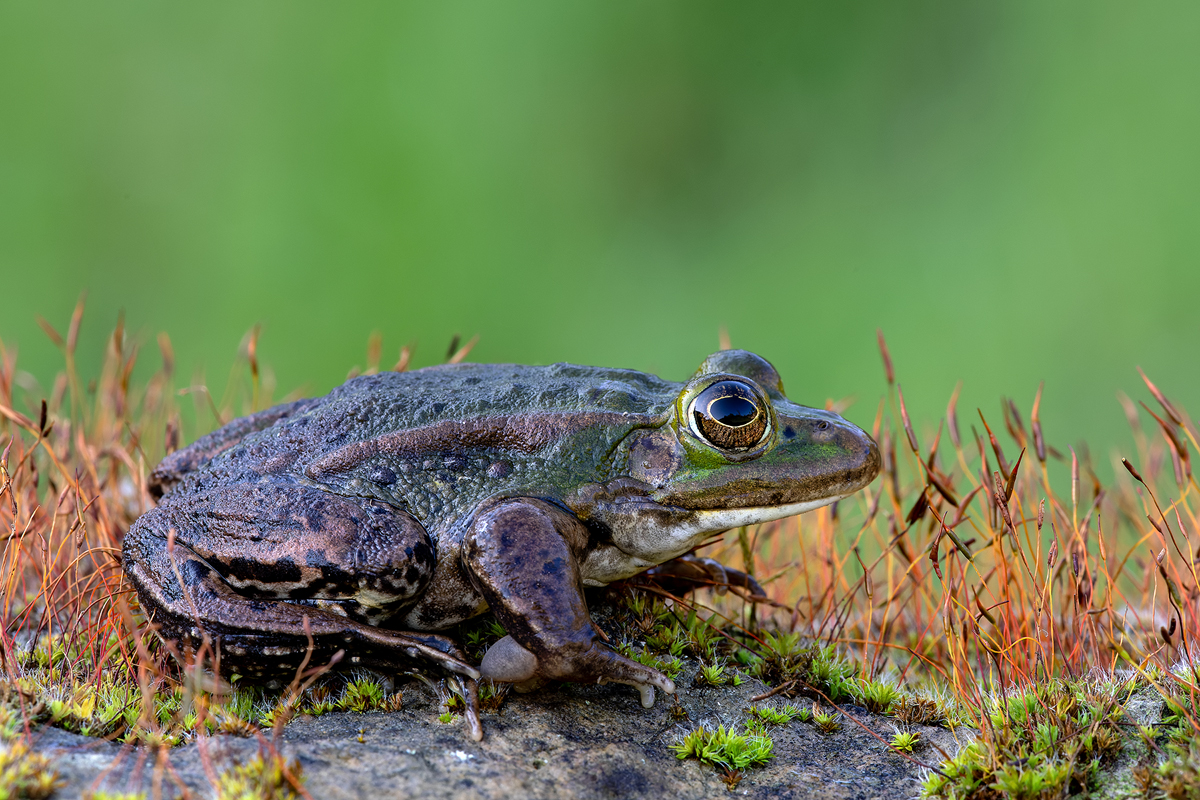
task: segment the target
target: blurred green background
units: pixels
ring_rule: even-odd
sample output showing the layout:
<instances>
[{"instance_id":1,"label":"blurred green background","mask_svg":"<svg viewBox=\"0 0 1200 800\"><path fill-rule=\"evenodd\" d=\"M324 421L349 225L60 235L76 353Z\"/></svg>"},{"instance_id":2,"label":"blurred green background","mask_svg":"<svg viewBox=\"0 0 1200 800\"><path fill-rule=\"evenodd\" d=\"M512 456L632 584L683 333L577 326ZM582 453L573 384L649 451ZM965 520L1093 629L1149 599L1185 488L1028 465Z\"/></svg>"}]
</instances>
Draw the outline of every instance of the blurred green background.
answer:
<instances>
[{"instance_id":1,"label":"blurred green background","mask_svg":"<svg viewBox=\"0 0 1200 800\"><path fill-rule=\"evenodd\" d=\"M776 362L794 399L813 404L850 394L860 399L848 416L869 425L883 382L874 331L885 330L914 417L935 425L956 382L963 379L963 420L979 405L998 421L1002 394L1028 412L1038 381L1046 380L1043 420L1059 448L1086 438L1103 457L1129 441L1115 391L1148 397L1134 369L1139 364L1184 406L1200 409L1200 214L1200 3L1037 2L791 3L776 6L686 2L338 4L308 3L3 3L0 19L0 338L46 386L62 361L34 320L40 313L62 330L82 289L90 294L81 347L83 370L94 371L119 310L149 344L159 329L170 332L184 376L202 367L219 387L247 328L263 323L260 357L274 368L280 388L325 392L363 360L368 334L382 331L385 365L414 339L418 365L440 360L453 333L483 335L472 359L542 363L562 360L646 369L683 379L716 344L718 329Z\"/></svg>"}]
</instances>

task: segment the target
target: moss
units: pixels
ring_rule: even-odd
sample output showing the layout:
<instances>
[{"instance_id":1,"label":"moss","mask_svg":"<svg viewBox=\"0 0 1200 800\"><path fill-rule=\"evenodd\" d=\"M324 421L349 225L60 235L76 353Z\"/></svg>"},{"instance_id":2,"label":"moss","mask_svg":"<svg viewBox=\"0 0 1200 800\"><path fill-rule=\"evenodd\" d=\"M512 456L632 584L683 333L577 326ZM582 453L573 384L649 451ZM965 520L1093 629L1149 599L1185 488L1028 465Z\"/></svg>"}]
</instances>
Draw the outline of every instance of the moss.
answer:
<instances>
[{"instance_id":1,"label":"moss","mask_svg":"<svg viewBox=\"0 0 1200 800\"><path fill-rule=\"evenodd\" d=\"M1146 797L1176 800L1200 800L1200 731L1195 726L1196 716L1196 702L1192 699L1189 681L1190 669L1183 675L1178 669L1173 677L1159 684L1167 693L1163 698L1161 723L1156 726L1139 726L1136 733L1145 747L1145 756L1133 773L1134 779Z\"/></svg>"},{"instance_id":2,"label":"moss","mask_svg":"<svg viewBox=\"0 0 1200 800\"><path fill-rule=\"evenodd\" d=\"M481 711L498 712L503 705L513 685L505 683L498 684L490 680L481 681L479 693L479 702Z\"/></svg>"},{"instance_id":3,"label":"moss","mask_svg":"<svg viewBox=\"0 0 1200 800\"><path fill-rule=\"evenodd\" d=\"M798 633L764 632L761 643L748 643L745 650L748 654L740 657L739 661L747 666L749 672L771 685L793 684L794 688L783 693L793 697L803 688L812 687L834 702L840 702L852 698L856 685L853 676L856 668L848 661L838 655L836 648L807 642Z\"/></svg>"},{"instance_id":4,"label":"moss","mask_svg":"<svg viewBox=\"0 0 1200 800\"><path fill-rule=\"evenodd\" d=\"M895 703L900 699L901 694L897 687L883 681L869 681L860 679L849 684L850 693L857 702L870 711L881 714L887 714Z\"/></svg>"},{"instance_id":5,"label":"moss","mask_svg":"<svg viewBox=\"0 0 1200 800\"><path fill-rule=\"evenodd\" d=\"M299 796L297 790L302 779L300 762L294 760L287 762L277 755L265 755L261 752L246 762L234 765L219 775L216 787L216 800L296 800Z\"/></svg>"},{"instance_id":6,"label":"moss","mask_svg":"<svg viewBox=\"0 0 1200 800\"><path fill-rule=\"evenodd\" d=\"M361 677L349 682L343 691L342 697L337 701L336 705L339 710L362 712L384 709L386 693L382 684L378 679L369 677Z\"/></svg>"},{"instance_id":7,"label":"moss","mask_svg":"<svg viewBox=\"0 0 1200 800\"><path fill-rule=\"evenodd\" d=\"M61 781L46 756L32 751L27 741L19 738L8 742L0 742L0 798L13 798L13 800L40 800L51 797Z\"/></svg>"},{"instance_id":8,"label":"moss","mask_svg":"<svg viewBox=\"0 0 1200 800\"><path fill-rule=\"evenodd\" d=\"M788 703L778 706L751 706L750 711L752 716L772 725L782 725L797 719L802 722L808 722L812 717L811 712L792 703Z\"/></svg>"},{"instance_id":9,"label":"moss","mask_svg":"<svg viewBox=\"0 0 1200 800\"><path fill-rule=\"evenodd\" d=\"M987 722L977 739L961 749L957 755L940 768L945 775L932 774L923 788L927 796L958 799L987 797L996 793L1019 800L1036 800L1096 790L1101 766L1113 762L1123 743L1119 726L1122 721L1121 697L1114 696L1112 686L1099 686L1080 681L1047 681L1020 692L995 697L987 710Z\"/></svg>"},{"instance_id":10,"label":"moss","mask_svg":"<svg viewBox=\"0 0 1200 800\"><path fill-rule=\"evenodd\" d=\"M701 686L716 687L724 685L730 681L730 675L727 671L724 663L717 663L701 666L695 677L695 683Z\"/></svg>"},{"instance_id":11,"label":"moss","mask_svg":"<svg viewBox=\"0 0 1200 800\"><path fill-rule=\"evenodd\" d=\"M920 737L918 733L910 731L897 731L890 740L889 745L892 749L901 752L912 753L914 749L919 743Z\"/></svg>"},{"instance_id":12,"label":"moss","mask_svg":"<svg viewBox=\"0 0 1200 800\"><path fill-rule=\"evenodd\" d=\"M814 706L812 717L813 723L818 730L826 734L831 734L837 732L841 727L841 714L834 712L825 712Z\"/></svg>"},{"instance_id":13,"label":"moss","mask_svg":"<svg viewBox=\"0 0 1200 800\"><path fill-rule=\"evenodd\" d=\"M644 665L662 672L673 679L677 678L683 667L683 663L678 657L657 657L648 649L638 648L627 642L617 646L618 652Z\"/></svg>"},{"instance_id":14,"label":"moss","mask_svg":"<svg viewBox=\"0 0 1200 800\"><path fill-rule=\"evenodd\" d=\"M937 702L931 699L913 696L901 696L891 704L890 710L893 716L899 721L906 724L936 725L946 721L946 715Z\"/></svg>"},{"instance_id":15,"label":"moss","mask_svg":"<svg viewBox=\"0 0 1200 800\"><path fill-rule=\"evenodd\" d=\"M751 733L737 734L731 726L728 730L723 725L713 729L701 726L684 735L672 748L678 759L693 758L728 771L741 771L753 766L765 764L773 755L774 744L769 736Z\"/></svg>"}]
</instances>

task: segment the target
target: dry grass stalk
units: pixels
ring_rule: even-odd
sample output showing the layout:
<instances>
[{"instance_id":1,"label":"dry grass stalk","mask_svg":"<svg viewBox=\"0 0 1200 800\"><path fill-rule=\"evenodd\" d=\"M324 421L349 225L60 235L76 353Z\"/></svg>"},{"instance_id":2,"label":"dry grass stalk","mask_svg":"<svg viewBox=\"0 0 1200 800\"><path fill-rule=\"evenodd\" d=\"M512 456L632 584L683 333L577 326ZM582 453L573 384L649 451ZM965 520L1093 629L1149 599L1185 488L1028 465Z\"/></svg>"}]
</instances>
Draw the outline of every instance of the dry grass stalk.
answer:
<instances>
[{"instance_id":1,"label":"dry grass stalk","mask_svg":"<svg viewBox=\"0 0 1200 800\"><path fill-rule=\"evenodd\" d=\"M1028 421L1010 399L1000 407L1010 442L1002 442L980 411L983 433L964 440L957 415L958 387L947 406L947 437L918 435L896 381L893 363L880 333L887 390L872 427L884 455L884 476L864 492L827 509L718 540L705 555L748 567L770 594L756 617L735 592L712 599L720 613L743 624L725 637L762 641L763 628L796 631L853 652L862 679L892 668L900 681L932 680L951 694L969 720L988 738L987 708L994 694L1123 669L1151 677L1188 664L1180 685L1195 693L1200 581L1197 570L1200 525L1190 452L1200 449L1191 417L1143 375L1161 414L1142 404L1154 420L1153 435L1143 431L1134 402L1122 399L1133 429L1137 457L1114 461L1114 480L1103 486L1087 454L1071 451L1069 478L1041 423L1042 387L1037 387ZM177 391L171 342L160 334L161 366L145 379L135 378L140 349L118 320L97 379L90 381L76 371L75 352L84 305L81 299L64 338L45 320L38 321L64 355L64 369L47 393L18 370L15 354L0 345L0 590L0 669L8 686L20 686L27 662L42 659L62 683L84 694L116 683L136 686L141 706L123 725L168 740L171 726L156 712L155 693L182 690L185 708L205 715L207 689L197 671L181 669L141 621L119 566L120 539L135 518L151 506L145 475L166 452L221 422L270 404L273 384L258 360L258 328L248 334L223 396L217 401L200 378ZM367 372L378 370L382 343L376 335L368 343ZM464 359L476 340L451 345L446 360ZM395 369L408 369L412 349L405 346ZM179 408L180 396L192 397L192 412ZM194 420L191 438L182 436L185 420ZM1037 460L1023 458L1031 443ZM194 664L196 654L176 654Z\"/></svg>"}]
</instances>

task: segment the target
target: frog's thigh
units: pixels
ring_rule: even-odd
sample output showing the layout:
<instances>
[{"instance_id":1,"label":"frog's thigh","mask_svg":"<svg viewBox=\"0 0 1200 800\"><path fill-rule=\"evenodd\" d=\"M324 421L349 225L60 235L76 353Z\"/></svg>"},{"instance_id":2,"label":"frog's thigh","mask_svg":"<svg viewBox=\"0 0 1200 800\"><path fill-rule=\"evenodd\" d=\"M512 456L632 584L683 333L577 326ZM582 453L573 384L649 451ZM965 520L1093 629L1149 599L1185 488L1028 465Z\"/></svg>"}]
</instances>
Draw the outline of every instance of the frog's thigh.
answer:
<instances>
[{"instance_id":1,"label":"frog's thigh","mask_svg":"<svg viewBox=\"0 0 1200 800\"><path fill-rule=\"evenodd\" d=\"M600 643L587 611L576 553L586 546L588 531L575 517L543 501L522 498L503 501L478 513L464 542L464 566L509 635L486 653L480 672L495 680L518 682L538 677L562 680L630 683L640 688L644 704L652 703L654 686L673 693L673 683L662 674L618 654Z\"/></svg>"},{"instance_id":2,"label":"frog's thigh","mask_svg":"<svg viewBox=\"0 0 1200 800\"><path fill-rule=\"evenodd\" d=\"M367 545L390 528L380 520L387 507L376 508L367 500L362 507L348 500L296 487L236 487L236 490L163 505L138 518L123 543L125 570L165 638L198 642L206 635L219 641L228 668L247 674L293 668L308 650L310 634L316 655L327 655L340 648L348 650L348 661L381 666L404 663L406 657L425 657L469 676L476 672L438 637L385 631L344 616L339 606L318 607L282 599L300 593L310 597L359 595L357 589L341 580L336 568L357 568L358 558L386 560L390 547L379 541L374 549ZM318 560L324 580L281 580L293 576L294 552L314 529L331 532ZM338 548L350 542L348 523L359 524L367 533L359 551ZM369 587L387 579L367 573L363 585ZM230 557L234 542L241 548L240 559ZM339 552L355 555L348 560L329 558ZM217 570L217 563L231 571L228 577ZM257 565L261 566L257 578L247 579ZM342 518L349 505L360 509ZM281 578L278 586L264 577Z\"/></svg>"},{"instance_id":3,"label":"frog's thigh","mask_svg":"<svg viewBox=\"0 0 1200 800\"><path fill-rule=\"evenodd\" d=\"M342 610L361 621L377 624L425 590L437 562L432 541L418 521L407 513L374 499L337 496L307 486L259 484L227 487L174 504L180 538L237 592L259 598L325 601L331 610Z\"/></svg>"}]
</instances>

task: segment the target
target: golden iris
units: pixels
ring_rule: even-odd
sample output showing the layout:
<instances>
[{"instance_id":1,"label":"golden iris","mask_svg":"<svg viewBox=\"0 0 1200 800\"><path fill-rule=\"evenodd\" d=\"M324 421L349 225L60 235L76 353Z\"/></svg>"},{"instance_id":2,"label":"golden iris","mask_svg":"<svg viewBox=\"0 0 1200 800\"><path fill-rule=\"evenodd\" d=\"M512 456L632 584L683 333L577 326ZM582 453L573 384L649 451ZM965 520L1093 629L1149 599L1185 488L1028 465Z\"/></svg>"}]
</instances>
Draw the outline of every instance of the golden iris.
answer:
<instances>
[{"instance_id":1,"label":"golden iris","mask_svg":"<svg viewBox=\"0 0 1200 800\"><path fill-rule=\"evenodd\" d=\"M768 416L756 392L745 383L733 380L722 380L711 385L702 391L691 404L695 429L704 438L718 448L729 450L745 449L758 444L767 428Z\"/></svg>"}]
</instances>

